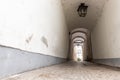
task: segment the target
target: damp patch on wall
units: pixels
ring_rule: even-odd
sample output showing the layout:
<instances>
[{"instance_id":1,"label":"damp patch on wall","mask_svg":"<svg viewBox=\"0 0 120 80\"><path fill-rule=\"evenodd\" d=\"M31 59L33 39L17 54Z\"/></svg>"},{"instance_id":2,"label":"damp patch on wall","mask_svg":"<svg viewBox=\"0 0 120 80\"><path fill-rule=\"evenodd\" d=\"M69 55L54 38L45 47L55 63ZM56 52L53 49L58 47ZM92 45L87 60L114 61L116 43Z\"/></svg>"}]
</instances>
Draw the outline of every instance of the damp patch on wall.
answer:
<instances>
[{"instance_id":1,"label":"damp patch on wall","mask_svg":"<svg viewBox=\"0 0 120 80\"><path fill-rule=\"evenodd\" d=\"M41 40L44 44L47 48L48 46L48 41L46 37L44 35L43 37L42 35Z\"/></svg>"}]
</instances>

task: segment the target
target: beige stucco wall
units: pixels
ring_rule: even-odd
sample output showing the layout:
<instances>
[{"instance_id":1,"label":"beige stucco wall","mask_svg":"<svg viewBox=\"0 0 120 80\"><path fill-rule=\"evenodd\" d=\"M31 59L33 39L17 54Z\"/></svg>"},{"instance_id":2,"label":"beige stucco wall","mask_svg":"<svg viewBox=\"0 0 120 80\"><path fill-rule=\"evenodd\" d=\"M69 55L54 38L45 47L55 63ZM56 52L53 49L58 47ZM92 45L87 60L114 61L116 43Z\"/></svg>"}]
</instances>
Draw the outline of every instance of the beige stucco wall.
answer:
<instances>
[{"instance_id":1,"label":"beige stucco wall","mask_svg":"<svg viewBox=\"0 0 120 80\"><path fill-rule=\"evenodd\" d=\"M92 41L93 51L93 55L94 59L98 59L111 58L120 58L120 0L109 0L108 3L105 4L102 14L95 28L93 29L92 34Z\"/></svg>"},{"instance_id":2,"label":"beige stucco wall","mask_svg":"<svg viewBox=\"0 0 120 80\"><path fill-rule=\"evenodd\" d=\"M68 50L68 32L67 28L63 11L61 4L61 0L0 0L0 45L4 45L7 46L24 50L32 52L40 53L48 55L56 56L57 57L66 58Z\"/></svg>"}]
</instances>

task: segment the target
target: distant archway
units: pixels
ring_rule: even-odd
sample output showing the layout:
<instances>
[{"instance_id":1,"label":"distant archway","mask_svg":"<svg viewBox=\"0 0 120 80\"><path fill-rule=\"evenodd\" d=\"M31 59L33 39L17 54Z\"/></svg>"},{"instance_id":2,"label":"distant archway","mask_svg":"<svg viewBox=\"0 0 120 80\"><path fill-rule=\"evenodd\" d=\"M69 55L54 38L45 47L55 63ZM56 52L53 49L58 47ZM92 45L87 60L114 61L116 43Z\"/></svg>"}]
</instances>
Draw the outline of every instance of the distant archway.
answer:
<instances>
[{"instance_id":1,"label":"distant archway","mask_svg":"<svg viewBox=\"0 0 120 80\"><path fill-rule=\"evenodd\" d=\"M76 28L78 29L74 29L74 30L70 32L70 52L69 59L76 61L83 61L92 59L91 47L90 49L91 45L90 44L90 33L87 29L81 28Z\"/></svg>"}]
</instances>

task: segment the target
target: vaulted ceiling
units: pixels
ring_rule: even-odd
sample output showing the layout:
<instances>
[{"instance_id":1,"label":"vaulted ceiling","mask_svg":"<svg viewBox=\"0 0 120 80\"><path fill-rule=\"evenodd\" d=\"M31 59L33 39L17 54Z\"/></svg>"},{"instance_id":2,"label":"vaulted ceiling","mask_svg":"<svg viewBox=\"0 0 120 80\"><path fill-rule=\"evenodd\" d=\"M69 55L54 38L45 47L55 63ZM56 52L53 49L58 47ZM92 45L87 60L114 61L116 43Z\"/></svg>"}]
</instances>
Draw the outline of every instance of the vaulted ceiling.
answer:
<instances>
[{"instance_id":1,"label":"vaulted ceiling","mask_svg":"<svg viewBox=\"0 0 120 80\"><path fill-rule=\"evenodd\" d=\"M74 29L79 27L86 28L90 30L96 25L97 21L97 19L101 16L102 10L104 6L104 4L109 0L62 0L62 4L64 9L65 14L68 27L70 31ZM78 5L79 7L80 3L83 3L84 2L88 7L88 12L86 17L79 17L78 12L77 14Z\"/></svg>"}]
</instances>

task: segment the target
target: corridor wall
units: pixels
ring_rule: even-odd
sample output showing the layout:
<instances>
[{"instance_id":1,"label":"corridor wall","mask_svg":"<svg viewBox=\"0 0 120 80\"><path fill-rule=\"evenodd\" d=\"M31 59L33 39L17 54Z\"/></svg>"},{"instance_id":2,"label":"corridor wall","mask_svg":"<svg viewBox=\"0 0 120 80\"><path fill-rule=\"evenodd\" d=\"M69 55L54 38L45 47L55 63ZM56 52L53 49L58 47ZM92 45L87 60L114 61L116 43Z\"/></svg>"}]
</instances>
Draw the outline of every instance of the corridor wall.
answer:
<instances>
[{"instance_id":1,"label":"corridor wall","mask_svg":"<svg viewBox=\"0 0 120 80\"><path fill-rule=\"evenodd\" d=\"M120 32L120 9L119 11L120 5L120 0L108 0L108 1L105 5L102 13L101 16L98 21L96 27L94 27L94 29L92 31L92 43L93 57L95 60L97 62L110 65L113 66L119 66L120 68L120 34L119 36Z\"/></svg>"},{"instance_id":2,"label":"corridor wall","mask_svg":"<svg viewBox=\"0 0 120 80\"><path fill-rule=\"evenodd\" d=\"M58 63L63 62L66 60L68 51L68 44L69 40L68 35L68 31L65 18L64 15L63 9L61 4L61 0L0 0L0 47L0 77L4 77L4 76L13 74L29 70Z\"/></svg>"}]
</instances>

